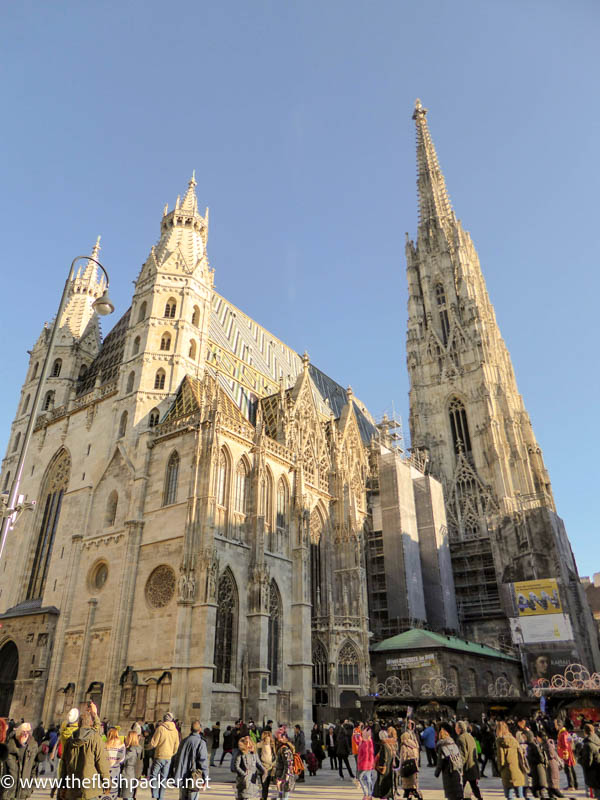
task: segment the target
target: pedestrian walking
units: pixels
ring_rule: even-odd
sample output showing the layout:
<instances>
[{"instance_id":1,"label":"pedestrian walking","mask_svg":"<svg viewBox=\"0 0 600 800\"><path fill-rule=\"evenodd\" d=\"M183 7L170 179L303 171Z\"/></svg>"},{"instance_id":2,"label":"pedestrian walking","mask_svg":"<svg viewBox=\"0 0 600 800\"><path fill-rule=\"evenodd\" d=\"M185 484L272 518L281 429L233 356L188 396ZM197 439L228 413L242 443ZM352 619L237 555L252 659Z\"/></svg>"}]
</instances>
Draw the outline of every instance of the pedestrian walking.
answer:
<instances>
[{"instance_id":1,"label":"pedestrian walking","mask_svg":"<svg viewBox=\"0 0 600 800\"><path fill-rule=\"evenodd\" d=\"M151 772L151 795L154 800L163 800L166 788L163 784L168 778L171 766L171 760L178 750L179 746L179 736L172 712L166 712L162 721L157 726L150 743L154 750L154 757Z\"/></svg>"},{"instance_id":2,"label":"pedestrian walking","mask_svg":"<svg viewBox=\"0 0 600 800\"><path fill-rule=\"evenodd\" d=\"M375 764L375 760L371 730L368 728L363 728L357 754L357 768L358 780L363 793L363 800L372 800L375 781L376 777Z\"/></svg>"},{"instance_id":3,"label":"pedestrian walking","mask_svg":"<svg viewBox=\"0 0 600 800\"><path fill-rule=\"evenodd\" d=\"M584 737L581 749L580 763L583 769L585 783L587 788L592 791L593 797L598 797L600 792L600 739L596 734L593 725L589 724L585 724L583 729Z\"/></svg>"},{"instance_id":4,"label":"pedestrian walking","mask_svg":"<svg viewBox=\"0 0 600 800\"><path fill-rule=\"evenodd\" d=\"M215 760L217 751L219 747L220 741L220 723L218 720L213 726L211 732L211 747L210 766L216 766Z\"/></svg>"},{"instance_id":5,"label":"pedestrian walking","mask_svg":"<svg viewBox=\"0 0 600 800\"><path fill-rule=\"evenodd\" d=\"M435 749L436 741L436 732L432 721L431 720L421 733L420 737L426 752L428 767L435 767L436 763L436 753Z\"/></svg>"},{"instance_id":6,"label":"pedestrian walking","mask_svg":"<svg viewBox=\"0 0 600 800\"><path fill-rule=\"evenodd\" d=\"M236 781L236 800L247 800L250 798L258 798L261 793L261 777L265 771L263 766L257 755L254 744L250 736L243 736L238 743L238 754L235 759Z\"/></svg>"},{"instance_id":7,"label":"pedestrian walking","mask_svg":"<svg viewBox=\"0 0 600 800\"><path fill-rule=\"evenodd\" d=\"M281 800L289 800L290 793L295 786L296 778L294 771L294 749L286 733L281 732L278 736L278 746L276 760L275 775L277 790L277 797Z\"/></svg>"},{"instance_id":8,"label":"pedestrian walking","mask_svg":"<svg viewBox=\"0 0 600 800\"><path fill-rule=\"evenodd\" d=\"M395 774L393 770L393 763L397 753L397 743L387 732L382 730L379 734L381 745L377 758L376 768L378 775L373 791L373 798L393 798L395 793Z\"/></svg>"},{"instance_id":9,"label":"pedestrian walking","mask_svg":"<svg viewBox=\"0 0 600 800\"><path fill-rule=\"evenodd\" d=\"M565 775L567 779L567 790L578 790L578 784L575 769L575 759L573 749L573 739L572 735L573 727L571 721L567 718L562 726L557 719L556 726L558 730L557 745L557 750L558 756L563 760Z\"/></svg>"},{"instance_id":10,"label":"pedestrian walking","mask_svg":"<svg viewBox=\"0 0 600 800\"><path fill-rule=\"evenodd\" d=\"M510 800L516 796L521 798L524 796L523 789L526 783L526 776L519 744L516 739L510 732L505 721L499 721L496 726L496 759L502 780L505 797Z\"/></svg>"},{"instance_id":11,"label":"pedestrian walking","mask_svg":"<svg viewBox=\"0 0 600 800\"><path fill-rule=\"evenodd\" d=\"M3 767L4 779L0 784L0 800L26 800L33 792L34 786L27 786L26 782L35 776L35 772L38 766L46 757L42 745L38 745L32 734L31 723L23 722L15 728L6 740L5 759ZM12 783L5 779L12 778Z\"/></svg>"},{"instance_id":12,"label":"pedestrian walking","mask_svg":"<svg viewBox=\"0 0 600 800\"><path fill-rule=\"evenodd\" d=\"M563 768L563 763L557 754L554 740L549 737L545 729L543 729L540 734L545 752L547 757L547 767L548 789L549 795L554 798L563 798L564 796L560 788L560 772Z\"/></svg>"},{"instance_id":13,"label":"pedestrian walking","mask_svg":"<svg viewBox=\"0 0 600 800\"><path fill-rule=\"evenodd\" d=\"M482 800L482 797L478 782L479 778L479 769L477 755L477 748L475 740L468 730L468 724L463 721L458 721L455 726L455 730L457 737L456 743L460 752L463 763L463 793L468 783L471 789L472 796L478 800Z\"/></svg>"},{"instance_id":14,"label":"pedestrian walking","mask_svg":"<svg viewBox=\"0 0 600 800\"><path fill-rule=\"evenodd\" d=\"M264 769L264 773L262 779L262 796L263 800L267 800L270 786L274 773L276 758L276 748L275 741L270 730L265 729L262 734L259 743L255 746Z\"/></svg>"},{"instance_id":15,"label":"pedestrian walking","mask_svg":"<svg viewBox=\"0 0 600 800\"><path fill-rule=\"evenodd\" d=\"M62 758L61 772L63 778L69 780L69 788L60 789L59 796L60 800L92 800L102 794L100 786L110 787L110 768L105 746L100 734L94 726L99 722L88 706L80 715L78 729L67 739Z\"/></svg>"},{"instance_id":16,"label":"pedestrian walking","mask_svg":"<svg viewBox=\"0 0 600 800\"><path fill-rule=\"evenodd\" d=\"M194 720L191 725L189 735L181 741L177 756L177 764L174 775L179 791L180 800L197 800L199 790L207 788L209 779L209 769L207 744L202 732L202 726L199 720Z\"/></svg>"},{"instance_id":17,"label":"pedestrian walking","mask_svg":"<svg viewBox=\"0 0 600 800\"><path fill-rule=\"evenodd\" d=\"M421 800L421 795L419 791L419 759L420 749L418 741L414 734L410 731L405 731L400 738L400 748L399 752L400 770L400 780L404 798L409 798L414 797Z\"/></svg>"},{"instance_id":18,"label":"pedestrian walking","mask_svg":"<svg viewBox=\"0 0 600 800\"><path fill-rule=\"evenodd\" d=\"M140 736L136 731L132 730L127 735L124 740L125 754L121 769L121 791L119 795L124 800L132 800L136 797L137 783L141 777L143 771L144 757L143 747L140 743Z\"/></svg>"}]
</instances>

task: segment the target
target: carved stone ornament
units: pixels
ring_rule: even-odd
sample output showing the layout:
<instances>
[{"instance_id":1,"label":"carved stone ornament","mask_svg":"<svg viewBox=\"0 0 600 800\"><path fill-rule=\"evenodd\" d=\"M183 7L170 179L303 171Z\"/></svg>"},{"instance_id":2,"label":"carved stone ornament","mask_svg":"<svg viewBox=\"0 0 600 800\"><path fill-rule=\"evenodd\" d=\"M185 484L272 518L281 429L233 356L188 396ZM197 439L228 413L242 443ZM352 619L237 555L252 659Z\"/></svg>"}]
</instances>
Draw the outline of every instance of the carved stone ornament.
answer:
<instances>
[{"instance_id":1,"label":"carved stone ornament","mask_svg":"<svg viewBox=\"0 0 600 800\"><path fill-rule=\"evenodd\" d=\"M148 579L145 589L145 593L146 599L149 605L154 608L162 608L168 605L174 596L176 587L176 577L175 573L171 567L167 565L161 565L153 570Z\"/></svg>"}]
</instances>

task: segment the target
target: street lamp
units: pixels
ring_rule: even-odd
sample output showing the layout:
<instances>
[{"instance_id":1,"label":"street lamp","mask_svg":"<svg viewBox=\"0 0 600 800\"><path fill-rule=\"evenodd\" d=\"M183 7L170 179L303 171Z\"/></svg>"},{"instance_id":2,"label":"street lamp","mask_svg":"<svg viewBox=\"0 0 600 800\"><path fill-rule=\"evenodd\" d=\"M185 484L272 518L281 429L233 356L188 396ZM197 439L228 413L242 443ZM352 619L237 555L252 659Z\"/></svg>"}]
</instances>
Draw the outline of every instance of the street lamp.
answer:
<instances>
[{"instance_id":1,"label":"street lamp","mask_svg":"<svg viewBox=\"0 0 600 800\"><path fill-rule=\"evenodd\" d=\"M70 286L74 276L75 264L80 260L93 261L102 271L106 280L106 285L103 294L93 302L92 306L98 314L104 316L114 311L114 305L108 296L109 276L102 264L91 256L77 256L72 262L62 295L55 320L53 324L46 354L36 390L15 473L8 498L4 493L1 497L0 513L2 518L0 538L0 561L2 557L8 532L14 525L17 519L23 510L33 510L36 501L25 503L19 502L19 490L25 459L32 436L35 423L45 382L47 378L51 361L52 352L59 324L68 299Z\"/></svg>"}]
</instances>

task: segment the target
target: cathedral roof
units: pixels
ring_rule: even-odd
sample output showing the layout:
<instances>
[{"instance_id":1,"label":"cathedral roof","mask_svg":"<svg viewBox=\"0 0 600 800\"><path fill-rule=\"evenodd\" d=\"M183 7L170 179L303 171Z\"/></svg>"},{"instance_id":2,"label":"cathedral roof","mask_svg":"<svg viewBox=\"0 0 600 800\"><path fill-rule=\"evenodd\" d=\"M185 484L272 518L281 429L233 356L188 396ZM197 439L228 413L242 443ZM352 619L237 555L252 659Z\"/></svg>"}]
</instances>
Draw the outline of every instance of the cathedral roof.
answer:
<instances>
[{"instance_id":1,"label":"cathedral roof","mask_svg":"<svg viewBox=\"0 0 600 800\"><path fill-rule=\"evenodd\" d=\"M91 364L84 377L79 380L77 387L77 395L81 396L92 390L96 383L97 376L100 375L100 385L103 385L118 377L119 369L123 359L126 335L129 324L131 308L129 308L105 338L98 354Z\"/></svg>"},{"instance_id":2,"label":"cathedral roof","mask_svg":"<svg viewBox=\"0 0 600 800\"><path fill-rule=\"evenodd\" d=\"M472 655L479 655L515 661L519 660L501 651L479 643L463 640L457 637L446 635L423 629L411 629L377 643L370 648L372 652L387 652L401 650L430 649L448 649L468 653Z\"/></svg>"}]
</instances>

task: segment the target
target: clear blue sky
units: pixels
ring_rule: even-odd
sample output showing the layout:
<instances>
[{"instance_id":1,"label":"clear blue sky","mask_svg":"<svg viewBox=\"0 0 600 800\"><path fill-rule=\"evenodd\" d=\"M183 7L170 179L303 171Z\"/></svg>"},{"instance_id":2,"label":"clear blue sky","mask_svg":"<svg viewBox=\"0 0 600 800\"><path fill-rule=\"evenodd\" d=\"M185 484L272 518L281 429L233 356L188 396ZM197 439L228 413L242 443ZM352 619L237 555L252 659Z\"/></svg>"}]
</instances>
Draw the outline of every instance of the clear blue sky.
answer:
<instances>
[{"instance_id":1,"label":"clear blue sky","mask_svg":"<svg viewBox=\"0 0 600 800\"><path fill-rule=\"evenodd\" d=\"M599 68L600 6L596 0L395 1L337 0L178 2L50 2L3 3L0 49L3 93L1 180L2 272L4 281L1 449L5 447L27 363L26 351L55 312L68 265L102 234L102 260L109 270L118 318L130 303L132 283L157 236L163 206L184 191L192 169L196 168L199 202L212 210L208 248L218 290L295 349L309 352L314 363L344 385L350 384L376 416L395 407L408 425L405 355L406 292L404 231L416 232L415 139L411 113L417 95L429 110L429 122L455 210L473 236L502 331L551 476L559 512L564 516L583 575L600 569L598 525L598 254L600 250L598 143L600 139Z\"/></svg>"}]
</instances>

